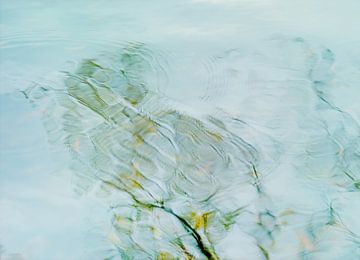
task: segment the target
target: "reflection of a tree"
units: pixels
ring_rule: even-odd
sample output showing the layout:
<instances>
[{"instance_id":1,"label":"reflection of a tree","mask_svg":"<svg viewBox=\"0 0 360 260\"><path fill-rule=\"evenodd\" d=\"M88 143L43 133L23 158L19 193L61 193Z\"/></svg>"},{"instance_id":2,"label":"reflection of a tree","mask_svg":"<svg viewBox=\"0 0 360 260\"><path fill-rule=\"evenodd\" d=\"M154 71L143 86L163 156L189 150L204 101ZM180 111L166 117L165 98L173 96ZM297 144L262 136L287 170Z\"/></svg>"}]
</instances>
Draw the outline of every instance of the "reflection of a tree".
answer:
<instances>
[{"instance_id":1,"label":"reflection of a tree","mask_svg":"<svg viewBox=\"0 0 360 260\"><path fill-rule=\"evenodd\" d=\"M101 182L104 188L121 197L119 203L112 207L114 213L112 241L124 259L129 258L143 259L148 258L170 259L181 257L188 259L198 258L219 259L214 249L244 208L235 201L229 206L222 205L226 189L245 181L249 173L256 163L256 152L253 147L227 129L223 121L211 117L201 120L186 115L168 106L159 96L148 89L145 76L153 69L146 47L135 44L126 47L117 55L110 59L98 60L85 60L74 74L68 73L65 82L65 89L58 90L42 88L37 90L38 94L51 93L55 98L51 100L45 119L45 125L53 139L65 143L75 158L74 166L84 178L80 181ZM60 129L56 120L61 120ZM36 91L32 91L32 95L36 97Z\"/></svg>"},{"instance_id":2,"label":"reflection of a tree","mask_svg":"<svg viewBox=\"0 0 360 260\"><path fill-rule=\"evenodd\" d=\"M51 100L45 114L44 123L51 141L66 144L74 159L73 167L81 177L77 185L85 187L97 182L114 197L112 226L113 230L109 236L122 259L203 259L219 259L222 253L220 244L240 217L245 215L243 230L252 237L264 259L270 259L269 249L274 247L277 235L293 215L302 215L292 209L275 207L264 187L262 175L258 168L260 154L255 148L232 131L225 121L211 116L198 119L176 110L163 96L150 90L149 78L153 74L156 61L149 50L140 44L130 44L114 56L96 60L85 60L74 73L67 73L64 88L56 89L43 87L23 92L27 98L35 99L45 95ZM342 224L333 207L329 213L321 217L325 221L314 221L311 216L308 225L298 236L303 257L315 251L319 231L339 227L358 245L358 237ZM316 77L316 72L325 66L316 65L316 59L309 55L311 60L303 63L313 84L314 92L320 103L326 104L327 111L336 111L350 125L351 118L328 101L322 90L325 80L319 81ZM358 182L351 159L356 153L352 152L330 155L339 159L335 163L346 170L344 174L334 174L334 178L358 191ZM238 196L241 192L232 197L234 191L250 183L255 188L254 204L249 207ZM309 146L305 160L310 166L319 164L318 151ZM337 138L338 133L326 128L329 138L320 138L327 141ZM302 40L296 39L301 48L307 50L306 45ZM327 49L324 60L331 54ZM311 169L310 174L314 175L315 169ZM328 74L320 73L323 78Z\"/></svg>"}]
</instances>

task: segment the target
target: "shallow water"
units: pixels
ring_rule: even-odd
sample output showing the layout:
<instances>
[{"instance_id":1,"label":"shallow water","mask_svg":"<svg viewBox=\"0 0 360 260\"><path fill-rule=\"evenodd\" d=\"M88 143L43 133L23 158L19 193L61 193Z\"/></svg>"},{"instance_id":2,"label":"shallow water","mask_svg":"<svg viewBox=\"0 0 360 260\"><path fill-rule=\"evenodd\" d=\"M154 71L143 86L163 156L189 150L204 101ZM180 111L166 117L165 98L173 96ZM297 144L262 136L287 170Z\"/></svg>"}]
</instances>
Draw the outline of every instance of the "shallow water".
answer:
<instances>
[{"instance_id":1,"label":"shallow water","mask_svg":"<svg viewBox=\"0 0 360 260\"><path fill-rule=\"evenodd\" d=\"M240 1L204 0L180 1L18 1L0 1L0 122L0 246L0 256L5 259L174 259L333 259L360 259L360 253L360 144L360 90L360 38L358 34L360 3L354 0L336 1Z\"/></svg>"}]
</instances>

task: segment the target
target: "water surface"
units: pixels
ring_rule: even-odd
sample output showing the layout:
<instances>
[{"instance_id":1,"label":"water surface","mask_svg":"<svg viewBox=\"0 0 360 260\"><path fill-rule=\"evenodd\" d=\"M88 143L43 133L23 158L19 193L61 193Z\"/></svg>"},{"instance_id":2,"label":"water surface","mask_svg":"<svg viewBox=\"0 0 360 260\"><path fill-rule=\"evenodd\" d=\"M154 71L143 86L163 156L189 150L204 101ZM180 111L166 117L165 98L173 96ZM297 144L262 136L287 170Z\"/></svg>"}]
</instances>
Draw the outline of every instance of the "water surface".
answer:
<instances>
[{"instance_id":1,"label":"water surface","mask_svg":"<svg viewBox=\"0 0 360 260\"><path fill-rule=\"evenodd\" d=\"M184 259L358 259L360 255L359 195L360 183L360 126L359 86L360 78L360 40L358 32L360 4L356 1L211 1L19 1L0 1L0 76L1 80L0 111L0 170L0 232L1 256L5 259Z\"/></svg>"}]
</instances>

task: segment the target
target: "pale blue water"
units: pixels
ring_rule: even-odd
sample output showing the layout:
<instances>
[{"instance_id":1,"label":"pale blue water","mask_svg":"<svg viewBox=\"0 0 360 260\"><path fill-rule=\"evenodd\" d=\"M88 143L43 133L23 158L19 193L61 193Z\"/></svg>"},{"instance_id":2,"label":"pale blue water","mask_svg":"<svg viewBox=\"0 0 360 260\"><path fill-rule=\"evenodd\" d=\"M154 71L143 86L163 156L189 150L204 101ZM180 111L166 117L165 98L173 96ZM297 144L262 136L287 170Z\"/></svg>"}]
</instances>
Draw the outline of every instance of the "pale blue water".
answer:
<instances>
[{"instance_id":1,"label":"pale blue water","mask_svg":"<svg viewBox=\"0 0 360 260\"><path fill-rule=\"evenodd\" d=\"M220 259L360 259L360 65L360 2L355 0L331 1L235 0L141 1L39 1L0 1L0 259L13 259L126 259L121 249L136 259L155 259L158 252L164 250L176 255L167 236L156 245L150 244L142 230L144 222L135 221L132 249L120 244L129 236L125 231L113 232L112 208L122 197L109 198L97 185L84 192L85 180L79 180L71 163L72 152L52 141L61 140L65 133L51 136L51 120L61 125L61 114L52 103L30 102L22 92L32 87L62 88L65 71L74 73L83 59L107 60L125 46L142 43L145 47L144 55L151 67L144 77L149 89L161 98L156 100L156 111L171 107L194 118L205 121L207 114L223 120L229 130L255 148L258 158L256 165L258 177L240 167L225 172L231 177L216 176L213 182L201 182L195 189L179 179L178 188L189 191L189 197L203 195L219 183L220 191L206 207L197 201L187 204L177 194L167 205L183 217L190 208L201 212L215 208L221 212L238 207L246 207L226 232L209 222L209 233L214 241L214 250ZM183 235L190 252L196 259L206 259L192 240ZM163 232L178 237L175 220L167 220ZM240 162L235 152L225 145L233 161ZM147 250L138 254L134 240ZM199 227L199 233L205 239L207 233ZM239 171L239 179L232 177L235 170ZM232 143L230 137L223 142Z\"/></svg>"}]
</instances>

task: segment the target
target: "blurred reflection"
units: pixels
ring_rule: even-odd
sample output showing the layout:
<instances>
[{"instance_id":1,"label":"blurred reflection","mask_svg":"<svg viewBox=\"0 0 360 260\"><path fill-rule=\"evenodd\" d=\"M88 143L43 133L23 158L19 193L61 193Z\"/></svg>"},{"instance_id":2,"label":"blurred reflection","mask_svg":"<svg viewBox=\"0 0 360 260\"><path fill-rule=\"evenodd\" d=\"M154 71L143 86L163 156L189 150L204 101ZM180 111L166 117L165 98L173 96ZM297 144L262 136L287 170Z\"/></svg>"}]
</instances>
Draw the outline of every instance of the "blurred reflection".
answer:
<instances>
[{"instance_id":1,"label":"blurred reflection","mask_svg":"<svg viewBox=\"0 0 360 260\"><path fill-rule=\"evenodd\" d=\"M44 115L44 124L49 136L49 141L55 145L65 144L73 159L72 167L79 177L77 183L79 191L95 187L108 195L112 216L112 230L108 236L116 249L110 252L110 257L125 259L218 259L228 257L224 244L231 236L242 241L243 237L250 237L251 244L257 248L258 255L270 260L272 254L276 255L289 237L297 241L292 247L302 259L319 259L324 249L323 241L333 242L329 237L334 236L349 248L359 247L359 236L346 225L337 211L336 198L332 197L326 207L316 212L303 210L302 206L284 197L278 203L271 195L271 189L265 181L272 181L267 178L278 167L281 156L293 161L292 167L301 169L300 181L295 186L303 183L315 187L326 185L329 190L339 187L346 191L358 191L359 155L359 127L350 115L338 108L325 94L326 87L331 86L334 75L332 68L335 58L330 49L315 50L301 38L275 40L278 49L287 53L272 57L256 54L252 59L245 57L237 50L227 52L211 62L231 60L232 67L240 59L249 59L263 75L252 80L253 88L247 94L253 98L243 101L257 116L252 117L250 112L243 117L220 111L215 115L196 117L184 111L159 92L153 85L157 78L167 76L156 54L141 43L130 43L115 54L106 54L96 59L84 60L74 73L67 72L63 87L45 86L31 88L24 92L25 97L35 102L48 102ZM301 99L279 102L278 97L295 97L302 86L308 86L307 93L315 100L317 115L307 115ZM290 129L282 126L298 124L294 131L303 135L302 140L296 140L283 133ZM270 114L256 96L262 96L271 103ZM209 82L209 92L217 93L218 84ZM273 80L279 70L282 79ZM260 125L269 132L262 134ZM225 72L237 74L234 68ZM287 113L298 113L295 119ZM268 62L274 73L269 74ZM288 191L289 196L297 191ZM265 146L275 147L268 150Z\"/></svg>"}]
</instances>

